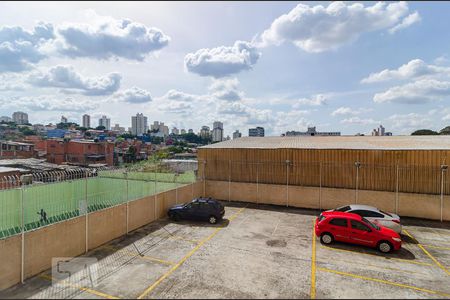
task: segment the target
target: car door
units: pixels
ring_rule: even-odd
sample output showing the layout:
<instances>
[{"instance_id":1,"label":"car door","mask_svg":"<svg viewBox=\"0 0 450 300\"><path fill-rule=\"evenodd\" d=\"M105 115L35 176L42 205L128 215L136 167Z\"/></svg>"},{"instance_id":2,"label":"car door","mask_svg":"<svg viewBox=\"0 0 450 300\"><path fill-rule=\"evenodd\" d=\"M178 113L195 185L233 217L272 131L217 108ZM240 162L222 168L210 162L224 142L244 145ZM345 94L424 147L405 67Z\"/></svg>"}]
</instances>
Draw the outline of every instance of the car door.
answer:
<instances>
[{"instance_id":1,"label":"car door","mask_svg":"<svg viewBox=\"0 0 450 300\"><path fill-rule=\"evenodd\" d=\"M183 211L183 217L186 219L193 220L198 219L199 203L197 202L192 202L188 204Z\"/></svg>"},{"instance_id":2,"label":"car door","mask_svg":"<svg viewBox=\"0 0 450 300\"><path fill-rule=\"evenodd\" d=\"M348 242L349 240L349 233L348 220L345 218L343 218L336 217L329 221L328 225L329 225L328 229L332 234L335 240L344 242Z\"/></svg>"},{"instance_id":3,"label":"car door","mask_svg":"<svg viewBox=\"0 0 450 300\"><path fill-rule=\"evenodd\" d=\"M369 226L359 221L355 220L350 220L351 229L350 234L350 242L357 244L368 246L375 246L376 242L376 238L375 234Z\"/></svg>"}]
</instances>

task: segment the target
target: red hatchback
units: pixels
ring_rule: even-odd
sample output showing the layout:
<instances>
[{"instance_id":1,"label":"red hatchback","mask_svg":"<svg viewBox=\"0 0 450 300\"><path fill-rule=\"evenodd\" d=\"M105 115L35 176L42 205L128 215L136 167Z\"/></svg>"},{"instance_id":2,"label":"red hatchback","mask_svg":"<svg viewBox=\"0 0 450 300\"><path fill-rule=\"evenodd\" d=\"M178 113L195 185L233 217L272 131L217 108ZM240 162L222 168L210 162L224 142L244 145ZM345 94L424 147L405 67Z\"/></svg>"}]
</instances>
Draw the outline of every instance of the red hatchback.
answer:
<instances>
[{"instance_id":1,"label":"red hatchback","mask_svg":"<svg viewBox=\"0 0 450 300\"><path fill-rule=\"evenodd\" d=\"M315 228L315 232L323 244L329 244L335 241L357 244L376 248L383 253L387 253L393 250L399 250L401 247L401 239L398 233L390 229L374 224L357 214L334 211L330 211L328 212L324 212L316 219Z\"/></svg>"}]
</instances>

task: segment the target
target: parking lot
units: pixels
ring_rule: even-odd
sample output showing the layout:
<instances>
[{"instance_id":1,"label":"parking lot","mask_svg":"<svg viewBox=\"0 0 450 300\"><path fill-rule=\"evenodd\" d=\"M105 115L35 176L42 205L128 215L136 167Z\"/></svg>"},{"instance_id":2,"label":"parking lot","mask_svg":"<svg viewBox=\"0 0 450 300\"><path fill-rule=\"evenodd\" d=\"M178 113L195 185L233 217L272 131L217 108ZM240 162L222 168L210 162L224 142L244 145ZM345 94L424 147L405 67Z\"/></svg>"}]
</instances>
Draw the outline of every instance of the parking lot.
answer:
<instances>
[{"instance_id":1,"label":"parking lot","mask_svg":"<svg viewBox=\"0 0 450 300\"><path fill-rule=\"evenodd\" d=\"M184 221L175 223L165 218L132 232L129 236L117 239L90 252L85 256L98 259L94 274L83 270L62 281L55 280L50 270L27 280L24 285L18 285L0 293L0 298L133 298L361 298L450 298L450 224L438 222L404 218L403 246L400 251L389 254L382 254L373 249L338 243L325 247L314 237L313 223L319 211L242 203L224 202L226 209L225 219L217 225Z\"/></svg>"}]
</instances>

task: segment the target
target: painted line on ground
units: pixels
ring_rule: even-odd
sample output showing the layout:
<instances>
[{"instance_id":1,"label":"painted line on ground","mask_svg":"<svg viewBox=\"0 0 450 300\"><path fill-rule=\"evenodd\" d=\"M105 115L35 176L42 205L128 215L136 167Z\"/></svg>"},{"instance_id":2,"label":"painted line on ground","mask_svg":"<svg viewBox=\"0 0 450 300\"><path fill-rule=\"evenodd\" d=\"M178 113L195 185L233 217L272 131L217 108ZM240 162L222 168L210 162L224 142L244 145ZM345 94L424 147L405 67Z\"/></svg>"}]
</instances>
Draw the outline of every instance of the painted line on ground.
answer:
<instances>
[{"instance_id":1,"label":"painted line on ground","mask_svg":"<svg viewBox=\"0 0 450 300\"><path fill-rule=\"evenodd\" d=\"M375 254L366 253L358 251L348 250L347 249L335 248L327 246L321 246L321 248L330 250L334 251L338 251L347 252L356 253L364 255L368 255L370 256L379 258L385 260L395 260L407 263L415 264L420 265L429 266L433 266L433 264L429 263L422 262L418 261L412 261L405 259L390 257L385 257L381 255Z\"/></svg>"},{"instance_id":2,"label":"painted line on ground","mask_svg":"<svg viewBox=\"0 0 450 300\"><path fill-rule=\"evenodd\" d=\"M114 251L120 252L128 256L134 257L150 261L156 262L167 265L173 265L176 263L174 262L168 261L160 259L155 257L144 255L141 256L140 254L129 251L124 248L119 248L109 245L105 245L101 247L105 248L110 249Z\"/></svg>"},{"instance_id":3,"label":"painted line on ground","mask_svg":"<svg viewBox=\"0 0 450 300\"><path fill-rule=\"evenodd\" d=\"M316 244L315 225L315 220L313 220L312 233L312 248L311 267L311 278L310 297L311 299L315 299L316 295L316 248Z\"/></svg>"},{"instance_id":4,"label":"painted line on ground","mask_svg":"<svg viewBox=\"0 0 450 300\"><path fill-rule=\"evenodd\" d=\"M60 280L62 281L57 281L58 284L61 284L66 285L70 287L73 287L85 292L98 296L108 299L120 299L120 298L101 292L88 288L80 286L65 282L65 280ZM41 275L39 275L40 278L53 282L54 278L52 276L45 274Z\"/></svg>"},{"instance_id":5,"label":"painted line on ground","mask_svg":"<svg viewBox=\"0 0 450 300\"><path fill-rule=\"evenodd\" d=\"M418 240L414 238L408 231L404 229L403 231L411 238L417 242L417 246L430 258L434 261L436 265L440 268L448 275L450 275L450 273L440 262L423 247Z\"/></svg>"},{"instance_id":6,"label":"painted line on ground","mask_svg":"<svg viewBox=\"0 0 450 300\"><path fill-rule=\"evenodd\" d=\"M325 272L332 273L344 276L356 278L368 281L370 281L382 283L390 285L419 291L432 294L440 295L445 297L450 298L450 294L445 293L438 291L431 290L417 287L385 280L374 278L358 275L356 274L343 272L319 267L318 270L321 271Z\"/></svg>"},{"instance_id":7,"label":"painted line on ground","mask_svg":"<svg viewBox=\"0 0 450 300\"><path fill-rule=\"evenodd\" d=\"M142 299L158 286L163 280L169 276L176 270L189 258L200 249L202 245L203 245L214 237L218 232L224 228L225 227L218 227L214 232L204 239L193 249L168 271L164 274L154 283L146 289L136 298L138 299ZM230 222L247 207L244 207L240 209L229 218L229 222Z\"/></svg>"},{"instance_id":8,"label":"painted line on ground","mask_svg":"<svg viewBox=\"0 0 450 300\"><path fill-rule=\"evenodd\" d=\"M362 264L365 266L369 266L386 270L389 270L396 271L409 274L413 273L415 274L419 274L427 276L428 274L420 272L408 270L399 269L397 268L386 267L377 265L369 264L365 262ZM335 261L347 263L351 264L355 264L355 261L345 260L341 259L333 258L333 262ZM331 264L328 262L317 261L317 263L324 264Z\"/></svg>"},{"instance_id":9,"label":"painted line on ground","mask_svg":"<svg viewBox=\"0 0 450 300\"><path fill-rule=\"evenodd\" d=\"M432 248L446 250L450 250L450 247L446 247L431 245L425 244L427 245L423 244L421 245L428 248Z\"/></svg>"}]
</instances>

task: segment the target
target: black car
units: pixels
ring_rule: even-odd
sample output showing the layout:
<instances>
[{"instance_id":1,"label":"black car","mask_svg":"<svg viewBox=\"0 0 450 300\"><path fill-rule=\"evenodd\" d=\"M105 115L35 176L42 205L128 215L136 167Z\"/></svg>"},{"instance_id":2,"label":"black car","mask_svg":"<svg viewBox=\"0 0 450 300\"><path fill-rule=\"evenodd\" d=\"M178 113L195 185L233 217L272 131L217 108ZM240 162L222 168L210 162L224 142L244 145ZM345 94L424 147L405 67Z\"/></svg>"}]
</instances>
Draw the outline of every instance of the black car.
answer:
<instances>
[{"instance_id":1,"label":"black car","mask_svg":"<svg viewBox=\"0 0 450 300\"><path fill-rule=\"evenodd\" d=\"M211 198L197 198L186 204L178 205L174 206L168 210L168 216L173 220L177 221L182 219L189 220L206 220L210 222L208 223L214 224L223 218L225 211L224 206L218 201Z\"/></svg>"}]
</instances>

